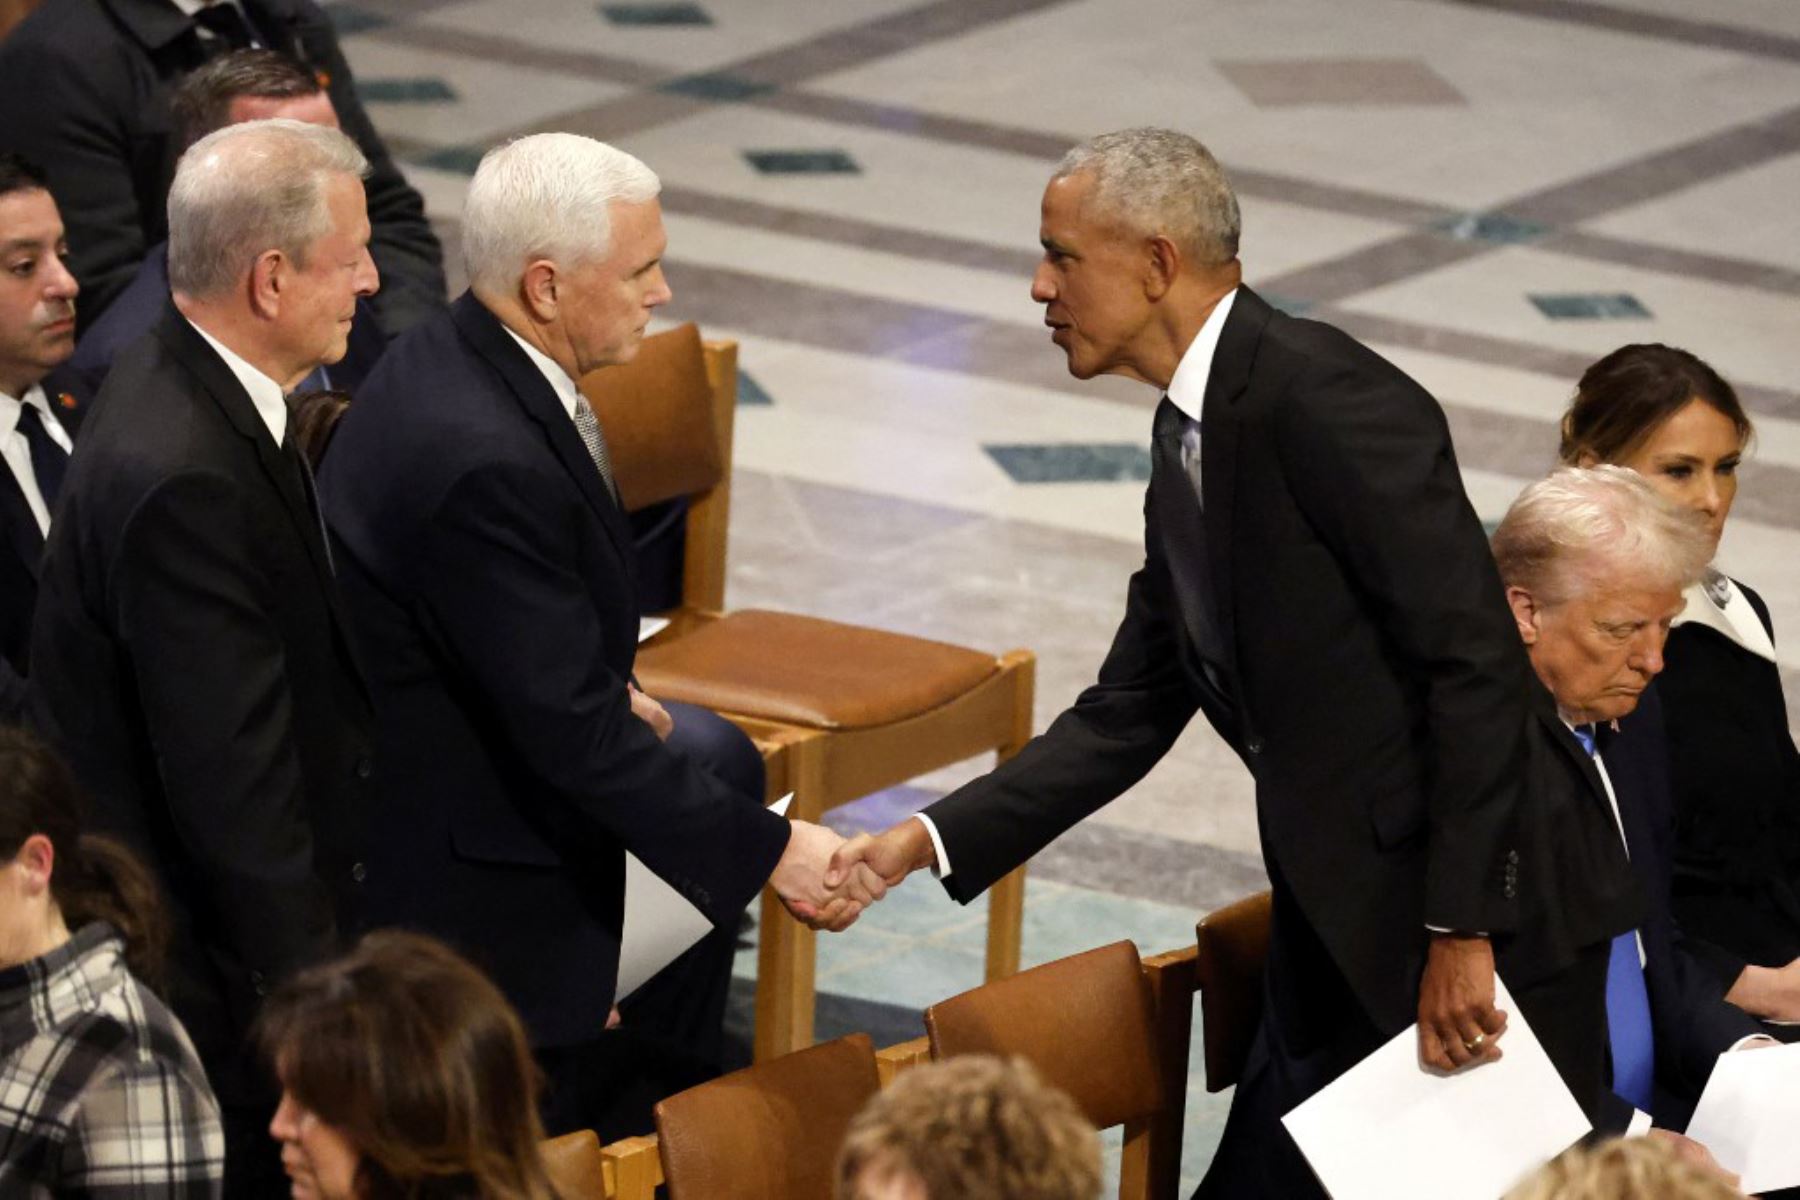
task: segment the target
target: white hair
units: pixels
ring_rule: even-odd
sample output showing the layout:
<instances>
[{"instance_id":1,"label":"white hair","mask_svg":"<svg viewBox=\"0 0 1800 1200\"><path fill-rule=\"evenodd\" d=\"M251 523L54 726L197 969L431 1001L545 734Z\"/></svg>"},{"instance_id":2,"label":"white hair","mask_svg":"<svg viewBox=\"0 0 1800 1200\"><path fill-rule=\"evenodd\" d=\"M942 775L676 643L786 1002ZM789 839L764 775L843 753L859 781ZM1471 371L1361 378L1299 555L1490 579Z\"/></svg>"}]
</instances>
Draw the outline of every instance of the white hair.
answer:
<instances>
[{"instance_id":1,"label":"white hair","mask_svg":"<svg viewBox=\"0 0 1800 1200\"><path fill-rule=\"evenodd\" d=\"M597 140L569 133L545 133L523 137L489 151L480 162L467 193L462 218L463 253L470 281L489 290L504 291L514 289L530 261L548 259L566 267L607 256L611 248L611 204L648 202L660 194L660 180L650 168L630 154Z\"/></svg>"},{"instance_id":2,"label":"white hair","mask_svg":"<svg viewBox=\"0 0 1800 1200\"><path fill-rule=\"evenodd\" d=\"M1704 515L1667 499L1635 471L1611 464L1586 468L1564 468L1527 487L1514 502L1492 536L1492 549L1504 584L1529 590L1542 604L1564 603L1611 579L1683 591L1701 578L1712 555L1712 540Z\"/></svg>"},{"instance_id":3,"label":"white hair","mask_svg":"<svg viewBox=\"0 0 1800 1200\"><path fill-rule=\"evenodd\" d=\"M180 158L168 197L168 273L172 290L197 297L213 296L234 287L260 254L274 248L304 266L309 246L331 228L325 184L333 177L367 178L370 168L366 157L349 137L336 130L286 118L242 123L219 129L195 142Z\"/></svg>"},{"instance_id":4,"label":"white hair","mask_svg":"<svg viewBox=\"0 0 1800 1200\"><path fill-rule=\"evenodd\" d=\"M1137 234L1168 236L1183 253L1204 264L1223 264L1237 257L1241 220L1237 198L1219 163L1201 142L1187 135L1166 129L1134 128L1096 136L1068 151L1056 169L1053 180L1081 174L1090 175L1095 183L1091 201L1105 215Z\"/></svg>"}]
</instances>

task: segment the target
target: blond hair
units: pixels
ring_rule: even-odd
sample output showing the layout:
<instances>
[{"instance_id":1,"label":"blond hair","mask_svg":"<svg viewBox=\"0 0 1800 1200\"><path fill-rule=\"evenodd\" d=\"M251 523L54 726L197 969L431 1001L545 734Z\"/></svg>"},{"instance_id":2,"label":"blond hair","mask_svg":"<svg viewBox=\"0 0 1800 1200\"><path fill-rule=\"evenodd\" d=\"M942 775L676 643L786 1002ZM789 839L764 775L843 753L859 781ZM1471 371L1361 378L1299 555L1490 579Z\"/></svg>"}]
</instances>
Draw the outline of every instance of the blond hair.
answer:
<instances>
[{"instance_id":1,"label":"blond hair","mask_svg":"<svg viewBox=\"0 0 1800 1200\"><path fill-rule=\"evenodd\" d=\"M1046 1084L1026 1061L968 1054L908 1070L867 1105L853 1121L837 1162L838 1200L855 1200L860 1180L912 1180L921 1186L930 1200L1003 1200L1014 1197L1036 1200L1094 1200L1100 1188L1099 1140L1095 1129L1069 1097Z\"/></svg>"},{"instance_id":2,"label":"blond hair","mask_svg":"<svg viewBox=\"0 0 1800 1200\"><path fill-rule=\"evenodd\" d=\"M1650 1136L1609 1140L1594 1147L1577 1146L1548 1163L1507 1194L1504 1200L1740 1200L1743 1195L1712 1172L1680 1158L1672 1146Z\"/></svg>"}]
</instances>

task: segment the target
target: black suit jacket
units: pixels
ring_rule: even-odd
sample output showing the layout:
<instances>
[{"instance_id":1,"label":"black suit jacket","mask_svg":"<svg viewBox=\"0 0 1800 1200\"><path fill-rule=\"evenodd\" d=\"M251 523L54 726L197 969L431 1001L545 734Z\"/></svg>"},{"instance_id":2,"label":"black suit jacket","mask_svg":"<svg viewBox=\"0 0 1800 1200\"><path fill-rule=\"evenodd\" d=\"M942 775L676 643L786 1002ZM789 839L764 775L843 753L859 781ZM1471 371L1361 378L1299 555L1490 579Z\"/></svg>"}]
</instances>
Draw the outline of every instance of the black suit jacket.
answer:
<instances>
[{"instance_id":1,"label":"black suit jacket","mask_svg":"<svg viewBox=\"0 0 1800 1200\"><path fill-rule=\"evenodd\" d=\"M231 1088L229 1063L263 991L289 969L334 947L334 914L353 914L361 877L372 733L369 701L336 599L321 532L292 459L283 456L241 385L221 359L171 305L153 330L120 357L81 432L46 548L32 647L33 680L40 717L86 788L97 828L119 835L143 855L160 877L175 920L170 996L222 1095Z\"/></svg>"},{"instance_id":2,"label":"black suit jacket","mask_svg":"<svg viewBox=\"0 0 1800 1200\"><path fill-rule=\"evenodd\" d=\"M167 238L166 194L181 147L175 143L169 99L178 81L208 57L192 21L168 0L59 0L37 7L0 45L0 148L19 152L45 166L67 228L71 266L82 287L80 322L84 332L131 280L150 246ZM422 197L403 179L363 108L329 17L310 0L242 0L244 9L272 48L288 54L323 76L342 126L368 156L374 171L366 186L373 235L371 250L383 278L375 308L390 335L443 307L446 288L440 245L425 219Z\"/></svg>"},{"instance_id":3,"label":"black suit jacket","mask_svg":"<svg viewBox=\"0 0 1800 1200\"><path fill-rule=\"evenodd\" d=\"M443 314L393 343L338 428L320 480L343 581L376 690L383 803L370 864L375 919L425 929L457 944L492 974L524 1016L537 1046L570 1045L598 1038L616 986L626 847L718 924L733 920L771 873L787 842L788 826L664 745L630 710L626 687L635 656L638 613L630 533L553 388L492 314L467 294Z\"/></svg>"},{"instance_id":4,"label":"black suit jacket","mask_svg":"<svg viewBox=\"0 0 1800 1200\"><path fill-rule=\"evenodd\" d=\"M1674 911L1723 984L1729 988L1748 963L1779 968L1800 955L1800 758L1790 729L1779 669L1706 625L1686 622L1671 631L1665 653L1666 669L1654 685L1665 703L1676 825ZM1773 640L1774 633L1767 606L1752 589L1737 583Z\"/></svg>"},{"instance_id":5,"label":"black suit jacket","mask_svg":"<svg viewBox=\"0 0 1800 1200\"><path fill-rule=\"evenodd\" d=\"M99 391L115 357L153 327L170 301L166 240L151 247L127 286L83 334L63 373L77 379L91 392ZM355 315L343 360L318 369L296 386L296 392L327 385L336 390L355 390L387 346L368 298L357 297Z\"/></svg>"},{"instance_id":6,"label":"black suit jacket","mask_svg":"<svg viewBox=\"0 0 1800 1200\"><path fill-rule=\"evenodd\" d=\"M1724 986L1693 953L1671 911L1671 885L1674 857L1674 819L1662 704L1655 687L1646 692L1637 711L1620 721L1618 735L1601 739L1600 754L1614 789L1632 865L1648 902L1641 930L1655 1044L1657 1093L1652 1114L1660 1126L1683 1129L1719 1055L1743 1038L1762 1032L1759 1022L1723 999Z\"/></svg>"},{"instance_id":7,"label":"black suit jacket","mask_svg":"<svg viewBox=\"0 0 1800 1200\"><path fill-rule=\"evenodd\" d=\"M1200 709L1255 775L1264 851L1377 1028L1391 1035L1414 1021L1427 925L1504 933L1517 923L1517 892L1534 865L1507 862L1517 802L1528 668L1477 518L1463 492L1444 417L1435 401L1401 372L1335 328L1282 315L1245 287L1224 324L1202 411L1203 517L1185 476L1159 451L1146 499L1146 565L1130 581L1126 613L1096 684L1008 764L930 807L954 869L945 885L964 901L1141 778ZM1198 659L1211 627L1224 653L1210 675Z\"/></svg>"},{"instance_id":8,"label":"black suit jacket","mask_svg":"<svg viewBox=\"0 0 1800 1200\"><path fill-rule=\"evenodd\" d=\"M0 469L0 723L21 723L28 718L29 635L36 604L44 537L18 480L9 469ZM62 367L40 381L58 421L73 440L92 394L81 380Z\"/></svg>"}]
</instances>

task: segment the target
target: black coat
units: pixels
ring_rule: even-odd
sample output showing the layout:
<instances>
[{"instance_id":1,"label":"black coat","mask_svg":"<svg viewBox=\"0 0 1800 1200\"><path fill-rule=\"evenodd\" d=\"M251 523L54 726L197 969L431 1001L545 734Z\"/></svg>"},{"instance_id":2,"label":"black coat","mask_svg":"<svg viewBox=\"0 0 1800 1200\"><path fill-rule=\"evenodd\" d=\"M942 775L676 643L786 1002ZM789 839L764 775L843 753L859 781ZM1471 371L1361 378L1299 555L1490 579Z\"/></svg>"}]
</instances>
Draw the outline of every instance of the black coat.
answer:
<instances>
[{"instance_id":1,"label":"black coat","mask_svg":"<svg viewBox=\"0 0 1800 1200\"><path fill-rule=\"evenodd\" d=\"M490 972L522 1014L536 1046L574 1045L598 1038L616 987L625 849L629 849L719 925L732 921L768 878L788 841L787 823L737 794L664 743L630 711L626 686L636 653L638 612L630 533L553 388L489 311L467 294L452 309L392 343L337 430L320 481L346 595L368 662L378 708L381 806L370 866L372 912L376 920L424 929L452 942Z\"/></svg>"},{"instance_id":2,"label":"black coat","mask_svg":"<svg viewBox=\"0 0 1800 1200\"><path fill-rule=\"evenodd\" d=\"M170 98L178 81L208 58L193 21L167 0L58 0L41 5L0 42L0 149L17 151L45 167L67 229L71 267L82 288L79 316L83 332L129 283L150 246L167 239L166 195L181 148L173 131ZM365 185L373 234L371 251L383 279L375 310L390 335L443 307L446 289L440 245L425 219L422 199L400 174L364 110L330 20L311 0L242 0L244 9L272 48L288 54L324 76L342 127L368 156L374 172Z\"/></svg>"},{"instance_id":3,"label":"black coat","mask_svg":"<svg viewBox=\"0 0 1800 1200\"><path fill-rule=\"evenodd\" d=\"M1800 955L1800 756L1790 731L1779 668L1707 626L1687 622L1672 629L1665 652L1666 667L1656 684L1666 711L1676 821L1674 908L1685 929L1727 989L1748 964L1783 967ZM1767 607L1755 591L1737 584L1772 637L1774 632Z\"/></svg>"},{"instance_id":4,"label":"black coat","mask_svg":"<svg viewBox=\"0 0 1800 1200\"><path fill-rule=\"evenodd\" d=\"M175 937L169 999L194 1039L222 1098L232 1086L222 1078L262 995L281 974L335 947L335 917L353 917L362 878L373 730L369 701L333 588L322 535L293 458L282 454L242 386L221 359L171 305L155 328L120 357L82 429L46 549L31 653L39 716L91 797L94 827L122 837L155 869L171 906Z\"/></svg>"},{"instance_id":5,"label":"black coat","mask_svg":"<svg viewBox=\"0 0 1800 1200\"><path fill-rule=\"evenodd\" d=\"M1683 1129L1719 1054L1743 1038L1761 1032L1760 1023L1722 998L1726 987L1703 965L1675 920L1671 905L1671 886L1675 857L1675 829L1660 683L1647 691L1637 711L1619 722L1619 735L1601 738L1600 755L1614 788L1632 865L1647 903L1641 931L1655 1043L1657 1093L1653 1113L1660 1126Z\"/></svg>"},{"instance_id":6,"label":"black coat","mask_svg":"<svg viewBox=\"0 0 1800 1200\"><path fill-rule=\"evenodd\" d=\"M1201 444L1204 517L1174 455L1158 450L1146 501L1146 565L1131 578L1125 615L1096 683L1016 758L930 807L954 869L945 886L963 902L1140 779L1200 709L1255 775L1264 853L1377 1030L1392 1034L1414 1022L1428 926L1505 933L1518 923L1516 894L1538 864L1509 862L1526 722L1527 664L1479 523L1464 494L1442 411L1428 394L1385 361L1334 328L1280 314L1244 287L1224 325L1204 399ZM1199 632L1209 621L1220 633L1222 687L1199 665Z\"/></svg>"}]
</instances>

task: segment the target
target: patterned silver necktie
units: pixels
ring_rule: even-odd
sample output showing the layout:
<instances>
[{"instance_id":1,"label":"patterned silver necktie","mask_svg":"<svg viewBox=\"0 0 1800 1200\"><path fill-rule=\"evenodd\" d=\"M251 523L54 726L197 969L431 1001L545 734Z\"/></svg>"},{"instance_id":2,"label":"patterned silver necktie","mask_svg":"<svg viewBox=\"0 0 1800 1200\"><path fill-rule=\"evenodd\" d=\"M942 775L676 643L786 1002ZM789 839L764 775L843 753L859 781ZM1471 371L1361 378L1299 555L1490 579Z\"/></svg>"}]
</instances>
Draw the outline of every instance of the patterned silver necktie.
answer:
<instances>
[{"instance_id":1,"label":"patterned silver necktie","mask_svg":"<svg viewBox=\"0 0 1800 1200\"><path fill-rule=\"evenodd\" d=\"M576 399L573 419L575 426L609 493L617 504L619 496L603 433L596 416L586 398L578 393Z\"/></svg>"}]
</instances>

